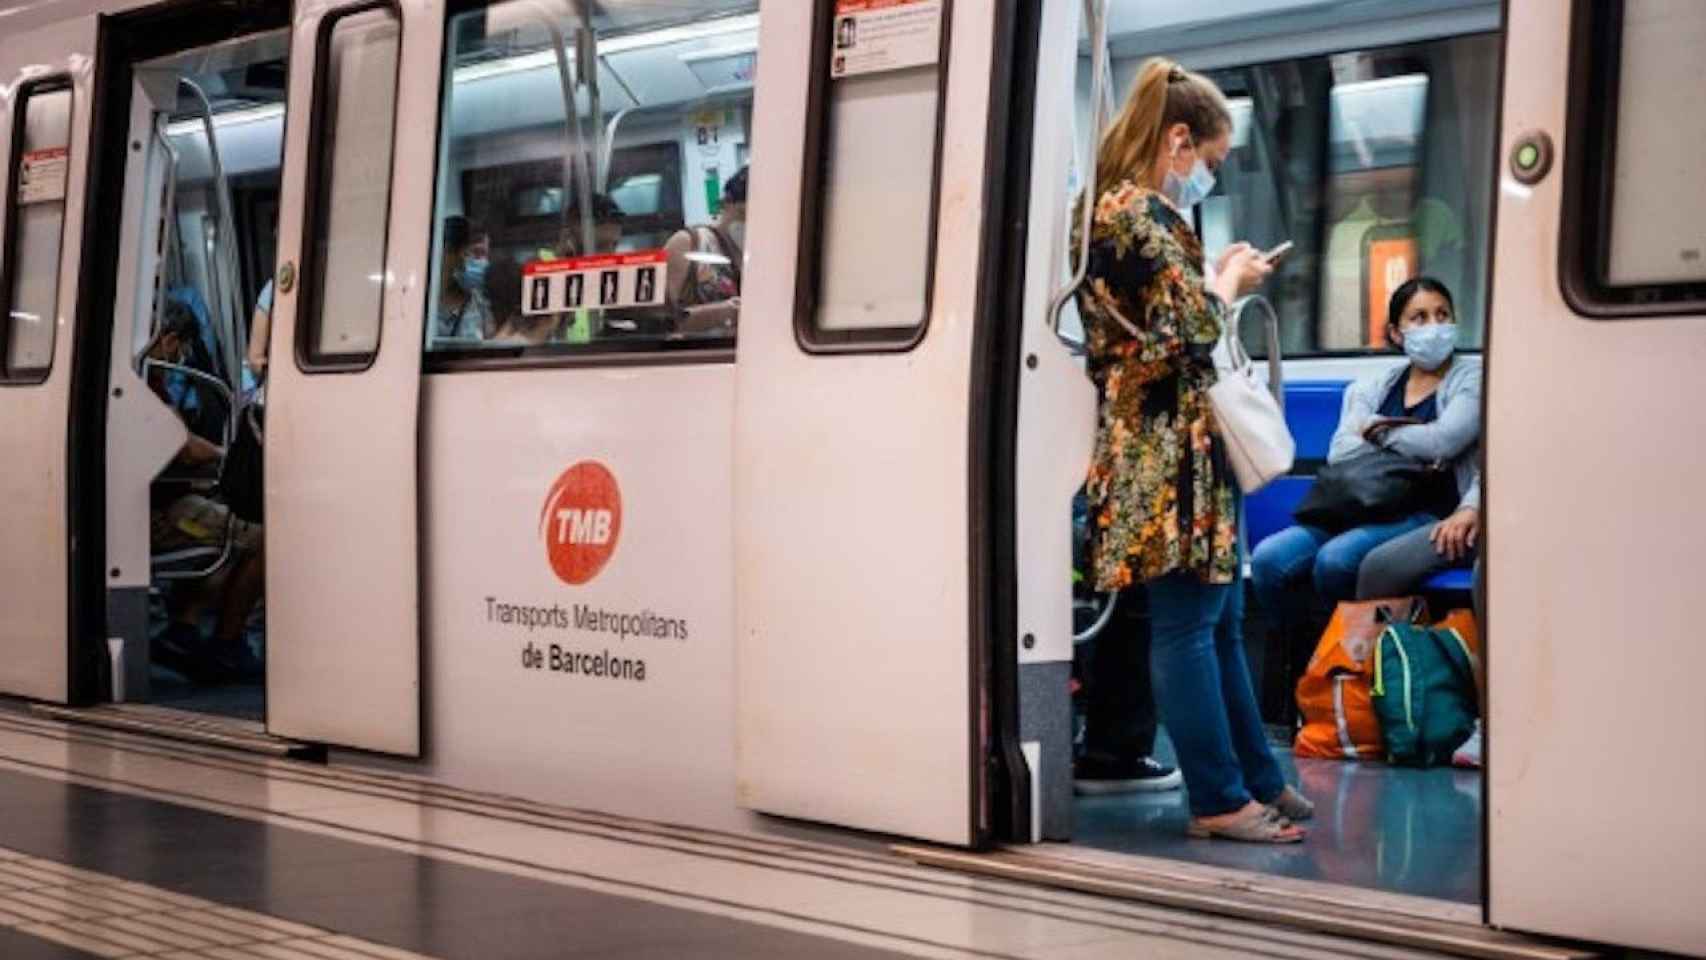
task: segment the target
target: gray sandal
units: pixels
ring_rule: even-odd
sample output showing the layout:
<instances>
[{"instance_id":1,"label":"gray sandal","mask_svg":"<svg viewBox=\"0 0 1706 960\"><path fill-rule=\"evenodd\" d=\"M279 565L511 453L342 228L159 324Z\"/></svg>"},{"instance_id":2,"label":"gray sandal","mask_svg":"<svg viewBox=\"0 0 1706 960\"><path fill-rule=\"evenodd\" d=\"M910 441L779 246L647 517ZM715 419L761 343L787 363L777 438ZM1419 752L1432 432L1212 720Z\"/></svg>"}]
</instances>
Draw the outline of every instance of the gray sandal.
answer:
<instances>
[{"instance_id":1,"label":"gray sandal","mask_svg":"<svg viewBox=\"0 0 1706 960\"><path fill-rule=\"evenodd\" d=\"M1256 807L1241 811L1233 818L1212 823L1200 818L1192 818L1187 827L1187 836L1203 839L1218 838L1252 843L1285 844L1301 842L1305 836L1304 831L1270 808Z\"/></svg>"},{"instance_id":2,"label":"gray sandal","mask_svg":"<svg viewBox=\"0 0 1706 960\"><path fill-rule=\"evenodd\" d=\"M1304 821L1312 818L1315 810L1314 804L1293 787L1287 785L1280 795L1267 805L1269 810L1290 821Z\"/></svg>"}]
</instances>

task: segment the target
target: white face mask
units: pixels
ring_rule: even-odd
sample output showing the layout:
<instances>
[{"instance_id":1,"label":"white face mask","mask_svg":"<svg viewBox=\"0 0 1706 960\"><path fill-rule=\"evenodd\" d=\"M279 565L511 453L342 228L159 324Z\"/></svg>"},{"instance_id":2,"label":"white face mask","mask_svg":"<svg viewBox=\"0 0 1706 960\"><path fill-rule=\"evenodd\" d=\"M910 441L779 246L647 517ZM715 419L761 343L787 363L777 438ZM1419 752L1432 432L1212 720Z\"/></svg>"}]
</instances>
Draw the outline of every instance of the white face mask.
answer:
<instances>
[{"instance_id":1,"label":"white face mask","mask_svg":"<svg viewBox=\"0 0 1706 960\"><path fill-rule=\"evenodd\" d=\"M1431 372L1439 369L1454 354L1457 327L1455 323L1419 325L1403 332L1403 349L1412 362L1421 370Z\"/></svg>"},{"instance_id":2,"label":"white face mask","mask_svg":"<svg viewBox=\"0 0 1706 960\"><path fill-rule=\"evenodd\" d=\"M1165 173L1162 191L1180 210L1187 210L1197 205L1209 196L1216 184L1216 178L1199 154L1188 176L1182 177L1169 167Z\"/></svg>"}]
</instances>

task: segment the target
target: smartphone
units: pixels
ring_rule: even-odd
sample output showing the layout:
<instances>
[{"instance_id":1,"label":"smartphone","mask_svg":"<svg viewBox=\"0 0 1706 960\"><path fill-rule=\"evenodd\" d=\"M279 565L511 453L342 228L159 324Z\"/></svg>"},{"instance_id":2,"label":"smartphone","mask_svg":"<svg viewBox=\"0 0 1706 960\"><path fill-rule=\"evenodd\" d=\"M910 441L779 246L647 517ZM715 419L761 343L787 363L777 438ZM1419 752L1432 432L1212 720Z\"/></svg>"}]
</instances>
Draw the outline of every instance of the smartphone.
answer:
<instances>
[{"instance_id":1,"label":"smartphone","mask_svg":"<svg viewBox=\"0 0 1706 960\"><path fill-rule=\"evenodd\" d=\"M1288 240L1267 251L1260 254L1263 260L1272 266L1276 266L1288 256L1294 247L1294 243Z\"/></svg>"}]
</instances>

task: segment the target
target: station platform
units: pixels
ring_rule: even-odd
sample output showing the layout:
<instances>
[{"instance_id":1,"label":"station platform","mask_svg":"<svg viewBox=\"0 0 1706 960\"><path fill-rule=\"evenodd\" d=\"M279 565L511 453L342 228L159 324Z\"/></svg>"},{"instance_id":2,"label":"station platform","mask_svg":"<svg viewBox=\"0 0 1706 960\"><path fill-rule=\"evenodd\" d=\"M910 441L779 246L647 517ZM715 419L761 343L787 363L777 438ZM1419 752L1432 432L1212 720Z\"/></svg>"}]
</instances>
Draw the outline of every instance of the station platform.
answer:
<instances>
[{"instance_id":1,"label":"station platform","mask_svg":"<svg viewBox=\"0 0 1706 960\"><path fill-rule=\"evenodd\" d=\"M1433 953L919 866L894 855L882 839L797 830L764 837L702 831L459 791L391 773L290 760L58 722L0 703L0 957L16 960L146 957L181 960L520 960L524 958L819 958L974 957L1086 959L1140 957L1425 957Z\"/></svg>"}]
</instances>

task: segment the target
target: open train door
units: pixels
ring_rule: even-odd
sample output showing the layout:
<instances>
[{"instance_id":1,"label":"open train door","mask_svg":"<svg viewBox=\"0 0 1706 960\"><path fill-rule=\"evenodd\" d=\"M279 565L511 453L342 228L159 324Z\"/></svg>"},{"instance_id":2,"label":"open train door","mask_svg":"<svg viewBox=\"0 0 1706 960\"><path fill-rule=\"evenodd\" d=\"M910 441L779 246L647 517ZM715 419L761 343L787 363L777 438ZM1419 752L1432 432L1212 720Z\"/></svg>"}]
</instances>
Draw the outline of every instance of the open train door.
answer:
<instances>
[{"instance_id":1,"label":"open train door","mask_svg":"<svg viewBox=\"0 0 1706 960\"><path fill-rule=\"evenodd\" d=\"M737 371L735 486L739 799L749 809L954 844L980 844L992 831L988 797L991 658L982 621L983 527L975 522L986 477L979 438L992 411L978 402L988 329L978 321L992 231L986 194L1001 182L988 168L994 145L992 78L1008 69L1002 51L1015 4L978 2L827 0L765 7L755 121L759 145L806 141L804 156L764 151L754 160L749 235L756 239L746 265Z\"/></svg>"},{"instance_id":2,"label":"open train door","mask_svg":"<svg viewBox=\"0 0 1706 960\"><path fill-rule=\"evenodd\" d=\"M1706 759L1698 739L1706 724L1699 563L1706 527L1700 492L1706 469L1706 414L1697 393L1706 349L1706 258L1702 255L1706 202L1697 162L1706 127L1698 102L1698 51L1706 41L1706 6L1692 0L1514 0L1509 4L1487 416L1488 813L1489 917L1496 926L1706 955L1706 912L1700 908L1706 822L1690 811L1706 787Z\"/></svg>"},{"instance_id":3,"label":"open train door","mask_svg":"<svg viewBox=\"0 0 1706 960\"><path fill-rule=\"evenodd\" d=\"M73 503L77 502L72 456L81 445L101 443L93 424L73 423L73 369L81 365L76 327L81 229L87 167L91 72L97 33L93 16L33 30L0 29L0 237L0 451L0 647L0 692L65 704L71 697L71 579Z\"/></svg>"},{"instance_id":4,"label":"open train door","mask_svg":"<svg viewBox=\"0 0 1706 960\"><path fill-rule=\"evenodd\" d=\"M294 24L265 435L267 590L267 724L276 735L415 756L421 748L417 423L435 146L433 124L398 120L436 116L442 22L437 4L317 4Z\"/></svg>"}]
</instances>

